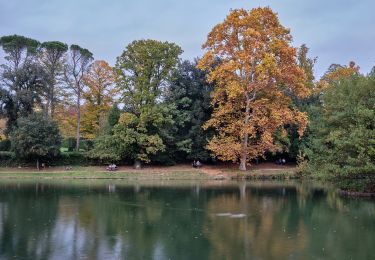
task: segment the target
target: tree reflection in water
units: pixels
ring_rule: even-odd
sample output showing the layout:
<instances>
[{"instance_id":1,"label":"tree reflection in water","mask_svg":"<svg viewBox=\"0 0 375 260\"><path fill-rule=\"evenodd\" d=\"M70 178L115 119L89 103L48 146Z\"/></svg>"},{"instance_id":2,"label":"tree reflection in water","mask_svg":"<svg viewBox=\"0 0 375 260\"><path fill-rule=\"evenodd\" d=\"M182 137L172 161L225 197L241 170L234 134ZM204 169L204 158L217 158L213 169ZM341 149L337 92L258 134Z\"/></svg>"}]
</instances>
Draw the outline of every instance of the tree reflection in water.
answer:
<instances>
[{"instance_id":1,"label":"tree reflection in water","mask_svg":"<svg viewBox=\"0 0 375 260\"><path fill-rule=\"evenodd\" d=\"M375 238L375 203L371 201L342 199L333 190L317 187L310 183L283 183L271 182L249 183L225 183L219 182L170 185L129 185L122 183L95 183L91 184L53 183L7 183L0 183L0 258L57 259L118 259L300 259L322 258L329 259L369 259L375 252L372 242Z\"/></svg>"}]
</instances>

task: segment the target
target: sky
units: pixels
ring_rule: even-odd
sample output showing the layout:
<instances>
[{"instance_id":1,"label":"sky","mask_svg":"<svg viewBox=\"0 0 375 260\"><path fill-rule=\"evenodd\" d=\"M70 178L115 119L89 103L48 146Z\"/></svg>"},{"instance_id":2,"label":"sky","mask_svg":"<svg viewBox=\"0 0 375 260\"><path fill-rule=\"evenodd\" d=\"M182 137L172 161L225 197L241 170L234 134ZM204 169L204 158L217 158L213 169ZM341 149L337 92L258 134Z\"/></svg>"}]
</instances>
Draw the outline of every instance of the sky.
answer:
<instances>
[{"instance_id":1,"label":"sky","mask_svg":"<svg viewBox=\"0 0 375 260\"><path fill-rule=\"evenodd\" d=\"M231 9L242 8L249 9L261 6L269 6L277 13L281 22L285 27L290 28L293 39L293 45L297 47L304 43L310 48L310 56L318 58L315 70L316 77L320 77L332 63L347 64L353 60L360 66L363 73L368 73L375 64L375 0L282 0L266 1L260 0L109 0L0 0L0 35L19 34L42 41L58 40L70 44L77 44L88 49L94 53L95 59L105 59L113 66L117 58L131 41L142 39L152 39L173 42L181 46L184 51L182 58L191 60L203 54L201 47L213 26L223 21Z\"/></svg>"}]
</instances>

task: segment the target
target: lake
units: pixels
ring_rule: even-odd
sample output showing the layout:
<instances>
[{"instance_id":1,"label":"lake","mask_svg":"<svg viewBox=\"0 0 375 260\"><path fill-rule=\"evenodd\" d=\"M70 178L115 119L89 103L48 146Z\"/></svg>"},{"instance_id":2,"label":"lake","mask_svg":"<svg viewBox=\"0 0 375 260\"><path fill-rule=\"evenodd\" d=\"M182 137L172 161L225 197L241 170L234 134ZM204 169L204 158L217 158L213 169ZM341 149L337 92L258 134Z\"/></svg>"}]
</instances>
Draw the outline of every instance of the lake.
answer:
<instances>
[{"instance_id":1,"label":"lake","mask_svg":"<svg viewBox=\"0 0 375 260\"><path fill-rule=\"evenodd\" d=\"M341 198L337 196L333 188L324 187L314 183L290 182L230 182L212 181L206 182L178 181L130 183L122 181L35 181L1 180L0 185L0 259L168 259L346 259L375 259L375 202L370 200Z\"/></svg>"}]
</instances>

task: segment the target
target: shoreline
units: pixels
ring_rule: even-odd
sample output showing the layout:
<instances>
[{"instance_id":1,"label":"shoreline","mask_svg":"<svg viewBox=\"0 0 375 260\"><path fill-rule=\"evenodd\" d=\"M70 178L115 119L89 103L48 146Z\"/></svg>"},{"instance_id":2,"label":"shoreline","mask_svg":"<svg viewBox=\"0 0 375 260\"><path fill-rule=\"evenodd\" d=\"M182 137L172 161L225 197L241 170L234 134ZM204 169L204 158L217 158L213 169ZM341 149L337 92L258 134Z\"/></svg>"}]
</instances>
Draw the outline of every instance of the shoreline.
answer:
<instances>
[{"instance_id":1,"label":"shoreline","mask_svg":"<svg viewBox=\"0 0 375 260\"><path fill-rule=\"evenodd\" d=\"M344 197L361 198L375 198L375 193L373 192L366 192L348 191L340 189L337 190L338 195Z\"/></svg>"},{"instance_id":2,"label":"shoreline","mask_svg":"<svg viewBox=\"0 0 375 260\"><path fill-rule=\"evenodd\" d=\"M268 163L252 166L247 171L243 172L238 170L234 165L218 166L208 165L198 169L193 168L189 165L161 166L146 166L141 169L135 169L130 166L120 166L117 171L108 171L102 166L91 166L85 167L79 166L75 166L70 170L65 170L64 167L50 167L39 171L35 168L16 168L0 167L0 180L18 180L22 179L35 180L102 180L137 181L235 181L279 181L302 180L313 180L315 178L298 175L296 165L281 166ZM342 187L338 187L336 191L338 195L342 197L359 198L375 198L375 192L364 192L360 190L357 191L352 189L348 190ZM352 183L358 184L361 182L353 178ZM327 183L333 183L327 179Z\"/></svg>"},{"instance_id":3,"label":"shoreline","mask_svg":"<svg viewBox=\"0 0 375 260\"><path fill-rule=\"evenodd\" d=\"M189 165L161 166L146 166L141 169L135 169L130 166L121 166L115 171L108 171L102 166L90 166L86 167L78 166L73 166L71 170L67 170L63 167L48 167L39 171L35 168L29 167L20 168L10 167L0 167L0 179L7 178L35 178L42 179L46 178L65 179L162 179L179 179L200 180L204 179L211 180L238 180L261 179L286 179L295 178L296 172L296 165L281 166L267 163L261 165L251 166L247 171L243 172L239 171L235 165L206 165L199 169L193 168Z\"/></svg>"}]
</instances>

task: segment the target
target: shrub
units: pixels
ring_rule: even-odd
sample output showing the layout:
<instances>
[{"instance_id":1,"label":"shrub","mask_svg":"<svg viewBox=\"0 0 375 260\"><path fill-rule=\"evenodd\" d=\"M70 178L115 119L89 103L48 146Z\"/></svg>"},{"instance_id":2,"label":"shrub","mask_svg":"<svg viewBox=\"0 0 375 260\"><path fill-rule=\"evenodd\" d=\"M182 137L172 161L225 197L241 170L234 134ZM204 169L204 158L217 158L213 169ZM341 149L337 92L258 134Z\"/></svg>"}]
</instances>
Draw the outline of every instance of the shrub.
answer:
<instances>
[{"instance_id":1,"label":"shrub","mask_svg":"<svg viewBox=\"0 0 375 260\"><path fill-rule=\"evenodd\" d=\"M55 157L59 154L59 150L61 143L61 138L57 124L53 121L44 117L42 114L33 114L27 117L19 118L17 121L17 128L10 133L11 147L11 151L14 152L16 157L19 158L28 160L35 159L37 163L37 167L39 168L39 159L51 158Z\"/></svg>"},{"instance_id":2,"label":"shrub","mask_svg":"<svg viewBox=\"0 0 375 260\"><path fill-rule=\"evenodd\" d=\"M66 139L65 137L62 143L62 147L67 148L69 152L75 151L74 150L76 146L76 139L73 137L67 137Z\"/></svg>"},{"instance_id":3,"label":"shrub","mask_svg":"<svg viewBox=\"0 0 375 260\"><path fill-rule=\"evenodd\" d=\"M0 143L0 151L9 151L11 146L11 143L9 139L5 139L7 140L1 140Z\"/></svg>"},{"instance_id":4,"label":"shrub","mask_svg":"<svg viewBox=\"0 0 375 260\"><path fill-rule=\"evenodd\" d=\"M13 153L9 151L0 151L0 165L3 166L10 166L12 164L14 157L14 153Z\"/></svg>"}]
</instances>

